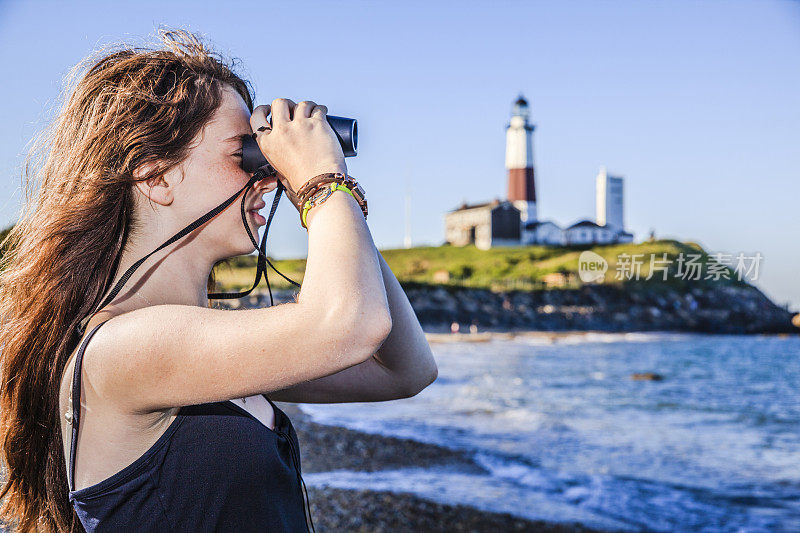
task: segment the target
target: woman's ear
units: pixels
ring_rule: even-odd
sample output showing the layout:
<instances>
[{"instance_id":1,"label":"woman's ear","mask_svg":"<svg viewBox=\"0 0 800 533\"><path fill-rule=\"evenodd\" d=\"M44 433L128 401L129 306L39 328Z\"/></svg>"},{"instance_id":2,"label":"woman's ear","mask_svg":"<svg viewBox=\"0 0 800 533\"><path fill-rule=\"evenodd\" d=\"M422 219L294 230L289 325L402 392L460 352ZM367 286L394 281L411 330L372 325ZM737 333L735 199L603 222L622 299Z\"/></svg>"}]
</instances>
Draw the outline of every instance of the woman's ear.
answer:
<instances>
[{"instance_id":1,"label":"woman's ear","mask_svg":"<svg viewBox=\"0 0 800 533\"><path fill-rule=\"evenodd\" d=\"M174 178L172 170L165 172L158 172L150 178L144 179L145 176L157 169L156 163L144 163L137 168L133 174L136 179L135 184L141 193L152 202L156 202L160 205L166 206L171 204L173 200L173 194Z\"/></svg>"}]
</instances>

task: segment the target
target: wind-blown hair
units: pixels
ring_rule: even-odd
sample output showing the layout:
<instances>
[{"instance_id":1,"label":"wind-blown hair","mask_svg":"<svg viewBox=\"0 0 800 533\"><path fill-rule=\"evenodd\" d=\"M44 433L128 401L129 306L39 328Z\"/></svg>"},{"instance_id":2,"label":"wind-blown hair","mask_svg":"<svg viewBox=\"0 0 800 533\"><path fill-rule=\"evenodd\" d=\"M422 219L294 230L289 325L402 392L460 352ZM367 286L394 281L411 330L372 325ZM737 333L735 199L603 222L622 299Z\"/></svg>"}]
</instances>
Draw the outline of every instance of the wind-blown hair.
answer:
<instances>
[{"instance_id":1,"label":"wind-blown hair","mask_svg":"<svg viewBox=\"0 0 800 533\"><path fill-rule=\"evenodd\" d=\"M5 479L1 491L0 518L17 531L83 531L68 498L67 476L59 417L59 383L68 359L80 339L76 329L80 320L96 309L117 274L118 263L127 240L138 230L134 209L135 182L158 176L184 161L196 137L221 103L225 84L234 88L253 112L251 86L233 71L234 67L194 35L182 30L159 30L160 43L153 47L118 46L91 56L72 69L63 92L63 105L49 128L37 137L23 171L24 204L19 220L2 244L7 249L0 262L0 441ZM134 171L146 163L153 166L147 173L134 178ZM209 278L209 292L214 292L213 270Z\"/></svg>"}]
</instances>

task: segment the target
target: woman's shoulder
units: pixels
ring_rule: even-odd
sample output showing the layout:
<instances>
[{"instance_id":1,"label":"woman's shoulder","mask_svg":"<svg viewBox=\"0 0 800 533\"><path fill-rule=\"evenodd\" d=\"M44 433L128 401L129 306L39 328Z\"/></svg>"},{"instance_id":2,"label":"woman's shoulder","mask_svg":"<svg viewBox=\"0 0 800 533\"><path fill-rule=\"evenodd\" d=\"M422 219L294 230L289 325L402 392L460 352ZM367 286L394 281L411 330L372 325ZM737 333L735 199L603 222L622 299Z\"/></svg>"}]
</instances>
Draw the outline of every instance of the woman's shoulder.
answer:
<instances>
[{"instance_id":1,"label":"woman's shoulder","mask_svg":"<svg viewBox=\"0 0 800 533\"><path fill-rule=\"evenodd\" d=\"M83 375L80 381L80 403L83 417L78 420L82 443L87 443L88 448L98 452L87 459L85 451L81 460L82 466L76 476L84 481L88 478L94 481L104 478L128 464L138 456L139 452L151 445L170 426L180 408L172 408L150 413L127 413L114 402L97 394L90 380ZM86 332L70 355L61 378L59 394L59 417L65 461L68 469L72 434L72 426L66 414L72 410L71 396L77 354L94 328L110 319L111 314L101 318L99 314L88 323ZM92 350L91 356L95 358L103 356L102 350ZM123 320L120 315L116 320Z\"/></svg>"},{"instance_id":2,"label":"woman's shoulder","mask_svg":"<svg viewBox=\"0 0 800 533\"><path fill-rule=\"evenodd\" d=\"M108 345L108 339L104 339L106 332L102 331L107 328L106 323L113 320L115 326L125 322L127 327L141 320L141 314L137 317L135 313L103 310L95 314L88 322L84 333L68 357L60 379L59 390L59 408L62 425L67 419L67 414L71 409L71 394L74 384L75 368L79 351L83 348L84 354L81 364L81 395L87 402L87 396L92 395L96 392L93 387L87 385L85 357L87 353L91 354L93 367L104 366L95 364L94 359L103 357L103 344ZM155 419L169 416L175 409L165 409L161 411L143 414L145 419ZM105 401L105 407L99 406L98 410L112 407L109 401ZM133 418L142 418L140 415ZM88 384L92 385L90 379Z\"/></svg>"}]
</instances>

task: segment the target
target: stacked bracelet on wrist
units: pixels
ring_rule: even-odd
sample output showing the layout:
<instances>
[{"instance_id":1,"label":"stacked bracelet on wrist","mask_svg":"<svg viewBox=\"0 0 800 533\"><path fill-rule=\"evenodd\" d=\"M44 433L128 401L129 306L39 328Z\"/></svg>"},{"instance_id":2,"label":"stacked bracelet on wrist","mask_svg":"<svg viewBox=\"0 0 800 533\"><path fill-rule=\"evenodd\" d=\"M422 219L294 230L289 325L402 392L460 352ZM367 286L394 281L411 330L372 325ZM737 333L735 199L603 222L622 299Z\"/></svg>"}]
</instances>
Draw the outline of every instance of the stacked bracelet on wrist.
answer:
<instances>
[{"instance_id":1,"label":"stacked bracelet on wrist","mask_svg":"<svg viewBox=\"0 0 800 533\"><path fill-rule=\"evenodd\" d=\"M306 220L308 211L313 207L320 205L325 202L335 190L343 190L355 198L358 203L366 219L368 211L363 188L350 176L340 173L329 173L316 176L310 180L298 191L297 196L299 200L301 209L301 225L307 229Z\"/></svg>"}]
</instances>

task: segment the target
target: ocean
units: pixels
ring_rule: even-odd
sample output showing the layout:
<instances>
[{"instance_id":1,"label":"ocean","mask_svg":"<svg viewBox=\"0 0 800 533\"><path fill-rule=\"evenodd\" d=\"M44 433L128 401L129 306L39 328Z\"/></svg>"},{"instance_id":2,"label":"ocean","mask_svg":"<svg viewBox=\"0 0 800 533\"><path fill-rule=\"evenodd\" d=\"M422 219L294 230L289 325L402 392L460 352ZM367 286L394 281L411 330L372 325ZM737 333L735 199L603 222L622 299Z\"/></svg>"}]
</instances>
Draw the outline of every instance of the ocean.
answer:
<instances>
[{"instance_id":1,"label":"ocean","mask_svg":"<svg viewBox=\"0 0 800 533\"><path fill-rule=\"evenodd\" d=\"M800 531L800 337L675 334L602 334L598 333L516 338L478 342L431 343L439 370L439 379L414 398L386 402L300 405L317 422L437 444L466 451L490 473L466 473L447 468L406 468L368 473L342 470L303 475L307 485L411 492L443 503L463 504L533 519L582 523L596 528L641 531ZM660 373L661 381L631 379L632 373Z\"/></svg>"}]
</instances>

